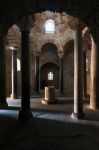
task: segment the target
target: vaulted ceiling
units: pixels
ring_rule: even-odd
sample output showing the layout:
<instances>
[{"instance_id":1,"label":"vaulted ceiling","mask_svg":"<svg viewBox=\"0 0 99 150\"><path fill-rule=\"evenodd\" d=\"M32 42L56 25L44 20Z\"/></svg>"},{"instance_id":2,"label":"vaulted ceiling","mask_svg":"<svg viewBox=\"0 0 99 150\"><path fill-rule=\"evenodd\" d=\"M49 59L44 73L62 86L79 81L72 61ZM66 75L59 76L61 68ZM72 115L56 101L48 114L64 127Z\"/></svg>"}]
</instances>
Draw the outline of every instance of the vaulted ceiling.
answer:
<instances>
[{"instance_id":1,"label":"vaulted ceiling","mask_svg":"<svg viewBox=\"0 0 99 150\"><path fill-rule=\"evenodd\" d=\"M45 10L56 11L60 12L65 11L67 13L71 14L71 15L79 17L86 21L87 21L89 17L92 17L97 14L96 13L98 10L99 1L97 0L4 0L0 2L0 22L4 21L6 22L10 21L14 22L15 21L21 17L25 15L32 14L36 12L44 11Z\"/></svg>"},{"instance_id":2,"label":"vaulted ceiling","mask_svg":"<svg viewBox=\"0 0 99 150\"><path fill-rule=\"evenodd\" d=\"M39 12L43 11L48 10L55 12L55 11L59 12L63 12L63 11L69 14L70 15L75 16L81 19L87 24L91 31L97 43L98 43L99 27L99 0L4 0L0 2L0 32L4 26L7 30L12 24L15 24L22 16L34 14L35 12Z\"/></svg>"}]
</instances>

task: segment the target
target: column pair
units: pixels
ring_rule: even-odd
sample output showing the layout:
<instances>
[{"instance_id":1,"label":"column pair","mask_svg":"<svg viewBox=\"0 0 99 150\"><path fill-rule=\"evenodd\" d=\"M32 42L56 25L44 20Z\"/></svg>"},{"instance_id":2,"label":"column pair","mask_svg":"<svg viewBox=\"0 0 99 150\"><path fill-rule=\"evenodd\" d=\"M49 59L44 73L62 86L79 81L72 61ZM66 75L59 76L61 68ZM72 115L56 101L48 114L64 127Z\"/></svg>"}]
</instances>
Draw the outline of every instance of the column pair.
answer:
<instances>
[{"instance_id":1,"label":"column pair","mask_svg":"<svg viewBox=\"0 0 99 150\"><path fill-rule=\"evenodd\" d=\"M82 58L82 51L81 40L82 38L81 31L77 29L75 32L74 45L74 114L73 112L72 116L78 118L83 118L84 114L83 113L83 95L85 88L84 90L84 86L87 84L83 85L84 81L83 70L84 72L83 67L85 68L87 68L83 66L84 64ZM97 47L95 43L93 38L91 38L92 42L91 56L91 60L90 81L90 108L93 109L99 109L99 79L98 80L99 76L99 52ZM85 56L84 56L85 58L87 57Z\"/></svg>"}]
</instances>

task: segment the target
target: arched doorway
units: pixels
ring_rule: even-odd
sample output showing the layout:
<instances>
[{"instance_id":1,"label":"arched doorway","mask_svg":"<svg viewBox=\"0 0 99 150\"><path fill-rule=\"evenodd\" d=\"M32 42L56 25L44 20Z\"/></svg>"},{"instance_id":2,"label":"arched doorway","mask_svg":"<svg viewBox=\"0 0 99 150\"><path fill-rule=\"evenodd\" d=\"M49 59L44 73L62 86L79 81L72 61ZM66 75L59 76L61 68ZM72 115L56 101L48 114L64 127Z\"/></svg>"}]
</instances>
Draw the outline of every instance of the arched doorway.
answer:
<instances>
[{"instance_id":1,"label":"arched doorway","mask_svg":"<svg viewBox=\"0 0 99 150\"><path fill-rule=\"evenodd\" d=\"M54 86L56 90L57 89L59 88L59 66L54 63L50 62L47 63L41 67L40 72L40 88L43 89L46 87L44 86Z\"/></svg>"},{"instance_id":2,"label":"arched doorway","mask_svg":"<svg viewBox=\"0 0 99 150\"><path fill-rule=\"evenodd\" d=\"M42 91L45 87L46 86L55 86L55 89L59 89L59 60L57 52L57 48L55 44L51 43L47 43L43 45L41 50L40 59L40 88Z\"/></svg>"},{"instance_id":3,"label":"arched doorway","mask_svg":"<svg viewBox=\"0 0 99 150\"><path fill-rule=\"evenodd\" d=\"M44 65L44 64L49 62L53 62L57 64L59 59L58 60L57 47L55 44L48 42L49 43L45 43L42 47L41 49L40 60L40 66Z\"/></svg>"}]
</instances>

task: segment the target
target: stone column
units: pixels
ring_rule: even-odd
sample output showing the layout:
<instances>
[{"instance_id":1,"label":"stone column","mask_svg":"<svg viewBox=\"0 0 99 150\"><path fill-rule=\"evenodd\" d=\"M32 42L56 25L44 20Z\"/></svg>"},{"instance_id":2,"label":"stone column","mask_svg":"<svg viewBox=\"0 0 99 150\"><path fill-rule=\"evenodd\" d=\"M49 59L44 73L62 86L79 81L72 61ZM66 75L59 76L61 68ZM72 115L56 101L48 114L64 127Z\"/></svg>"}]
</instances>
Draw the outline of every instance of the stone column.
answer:
<instances>
[{"instance_id":1,"label":"stone column","mask_svg":"<svg viewBox=\"0 0 99 150\"><path fill-rule=\"evenodd\" d=\"M30 24L29 19L28 17L24 17L21 23L20 22L21 26L20 24L21 34L21 75L22 85L21 83L22 87L22 92L21 107L21 111L20 109L18 119L21 121L28 120L32 118L32 116L33 118L32 113L30 109L30 53L29 49L30 51L29 46L29 33L30 29L29 22Z\"/></svg>"},{"instance_id":2,"label":"stone column","mask_svg":"<svg viewBox=\"0 0 99 150\"><path fill-rule=\"evenodd\" d=\"M1 37L0 38L0 107L5 106L7 106L6 97L6 61L5 46L5 37L3 36Z\"/></svg>"},{"instance_id":3,"label":"stone column","mask_svg":"<svg viewBox=\"0 0 99 150\"><path fill-rule=\"evenodd\" d=\"M90 83L91 81L90 86L90 108L93 109L99 109L99 50L98 50L96 45L92 37L92 42L91 57L91 71L90 69L91 75L90 74L91 78Z\"/></svg>"},{"instance_id":4,"label":"stone column","mask_svg":"<svg viewBox=\"0 0 99 150\"><path fill-rule=\"evenodd\" d=\"M63 52L59 52L58 54L59 58L59 69L60 67L59 72L59 85L60 93L63 94L63 57L64 53Z\"/></svg>"},{"instance_id":5,"label":"stone column","mask_svg":"<svg viewBox=\"0 0 99 150\"><path fill-rule=\"evenodd\" d=\"M35 53L35 90L36 94L39 94L39 52Z\"/></svg>"},{"instance_id":6,"label":"stone column","mask_svg":"<svg viewBox=\"0 0 99 150\"><path fill-rule=\"evenodd\" d=\"M86 76L86 72L87 74L86 69L86 51L84 51L83 54L83 61L84 67L83 65L84 69L83 67L84 80L84 86L83 84L84 89L83 94L83 98L86 98L87 94L87 88L86 79L87 81Z\"/></svg>"},{"instance_id":7,"label":"stone column","mask_svg":"<svg viewBox=\"0 0 99 150\"><path fill-rule=\"evenodd\" d=\"M12 91L11 98L13 99L17 99L17 51L14 47L12 50Z\"/></svg>"},{"instance_id":8,"label":"stone column","mask_svg":"<svg viewBox=\"0 0 99 150\"><path fill-rule=\"evenodd\" d=\"M82 33L80 29L76 29L74 35L74 112L72 113L72 117L78 119L82 119L84 117L83 110L83 60L82 45Z\"/></svg>"}]
</instances>

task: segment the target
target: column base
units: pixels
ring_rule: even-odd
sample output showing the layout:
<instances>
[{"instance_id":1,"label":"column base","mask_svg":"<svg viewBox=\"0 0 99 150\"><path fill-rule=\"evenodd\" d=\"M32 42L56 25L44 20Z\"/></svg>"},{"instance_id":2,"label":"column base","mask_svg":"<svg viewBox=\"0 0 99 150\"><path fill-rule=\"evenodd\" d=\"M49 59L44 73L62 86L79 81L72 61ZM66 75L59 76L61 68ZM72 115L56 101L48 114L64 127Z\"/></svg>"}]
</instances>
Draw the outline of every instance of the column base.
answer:
<instances>
[{"instance_id":1,"label":"column base","mask_svg":"<svg viewBox=\"0 0 99 150\"><path fill-rule=\"evenodd\" d=\"M99 110L99 104L98 106L94 105L95 106L90 105L90 109L95 110Z\"/></svg>"},{"instance_id":2,"label":"column base","mask_svg":"<svg viewBox=\"0 0 99 150\"><path fill-rule=\"evenodd\" d=\"M0 104L0 108L7 108L8 106L7 102L2 103L1 101Z\"/></svg>"},{"instance_id":3,"label":"column base","mask_svg":"<svg viewBox=\"0 0 99 150\"><path fill-rule=\"evenodd\" d=\"M27 121L33 118L32 112L30 111L25 111L21 110L20 112L19 110L18 120L21 121Z\"/></svg>"},{"instance_id":4,"label":"column base","mask_svg":"<svg viewBox=\"0 0 99 150\"><path fill-rule=\"evenodd\" d=\"M48 100L44 99L42 100L42 104L56 104L57 103L57 99L52 100Z\"/></svg>"},{"instance_id":5,"label":"column base","mask_svg":"<svg viewBox=\"0 0 99 150\"><path fill-rule=\"evenodd\" d=\"M11 94L11 99L18 99L18 97L14 95Z\"/></svg>"},{"instance_id":6,"label":"column base","mask_svg":"<svg viewBox=\"0 0 99 150\"><path fill-rule=\"evenodd\" d=\"M76 119L84 119L85 114L83 113L79 114L73 113L71 114L71 118Z\"/></svg>"}]
</instances>

